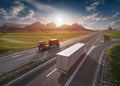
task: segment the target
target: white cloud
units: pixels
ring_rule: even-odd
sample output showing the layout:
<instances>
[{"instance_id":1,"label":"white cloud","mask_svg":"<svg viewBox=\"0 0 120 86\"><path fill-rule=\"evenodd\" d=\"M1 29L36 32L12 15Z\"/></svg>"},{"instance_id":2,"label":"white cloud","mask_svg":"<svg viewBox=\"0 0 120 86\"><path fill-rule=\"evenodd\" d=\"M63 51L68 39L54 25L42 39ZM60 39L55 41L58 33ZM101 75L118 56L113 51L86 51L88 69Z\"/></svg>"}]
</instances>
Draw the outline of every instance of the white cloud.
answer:
<instances>
[{"instance_id":1,"label":"white cloud","mask_svg":"<svg viewBox=\"0 0 120 86\"><path fill-rule=\"evenodd\" d=\"M89 11L95 10L96 6L90 6L86 7L86 10Z\"/></svg>"},{"instance_id":2,"label":"white cloud","mask_svg":"<svg viewBox=\"0 0 120 86\"><path fill-rule=\"evenodd\" d=\"M14 1L14 6L10 7L10 9L9 10L1 9L0 10L0 15L1 13L4 19L8 19L17 18L17 16L18 16L20 12L22 12L25 8L24 4L18 1Z\"/></svg>"},{"instance_id":3,"label":"white cloud","mask_svg":"<svg viewBox=\"0 0 120 86\"><path fill-rule=\"evenodd\" d=\"M7 15L8 14L6 10L2 9L0 9L0 14L5 15Z\"/></svg>"},{"instance_id":4,"label":"white cloud","mask_svg":"<svg viewBox=\"0 0 120 86\"><path fill-rule=\"evenodd\" d=\"M0 13L3 17L5 19L11 19L12 17L9 13L9 12L4 9L0 9Z\"/></svg>"},{"instance_id":5,"label":"white cloud","mask_svg":"<svg viewBox=\"0 0 120 86\"><path fill-rule=\"evenodd\" d=\"M116 16L120 16L120 12L117 12L113 14L112 17L113 18L118 17Z\"/></svg>"},{"instance_id":6,"label":"white cloud","mask_svg":"<svg viewBox=\"0 0 120 86\"><path fill-rule=\"evenodd\" d=\"M5 19L13 19L15 21L20 21L20 22L22 21L26 23L27 22L36 21L34 20L39 21L44 23L53 22L54 22L57 15L55 14L63 14L60 16L65 15L64 11L59 10L56 8L50 5L47 5L42 3L35 0L24 0L26 1L22 0L25 2L30 4L34 7L36 7L39 11L40 9L40 13L38 10L36 13L32 10L30 10L32 11L28 10L27 9L28 13L26 13L26 8L23 3L19 1L15 1L15 3L14 1L15 5L11 7L9 14L9 16L4 16ZM67 17L71 14L68 14L66 18L67 18L65 21L65 23L68 22L68 23L72 21L70 21L69 22L66 20L72 20ZM24 16L20 15L19 14L19 13L23 12L22 13L24 12Z\"/></svg>"},{"instance_id":7,"label":"white cloud","mask_svg":"<svg viewBox=\"0 0 120 86\"><path fill-rule=\"evenodd\" d=\"M20 20L28 20L28 19L32 20L36 20L36 18L33 18L35 14L36 13L32 10L29 10L28 16L27 14L25 17L21 17Z\"/></svg>"},{"instance_id":8,"label":"white cloud","mask_svg":"<svg viewBox=\"0 0 120 86\"><path fill-rule=\"evenodd\" d=\"M119 20L114 21L111 23L111 27L112 26L116 28L120 28L120 18Z\"/></svg>"},{"instance_id":9,"label":"white cloud","mask_svg":"<svg viewBox=\"0 0 120 86\"><path fill-rule=\"evenodd\" d=\"M94 2L89 5L91 6L87 6L86 9L87 11L91 11L96 9L96 7L101 3L97 1Z\"/></svg>"},{"instance_id":10,"label":"white cloud","mask_svg":"<svg viewBox=\"0 0 120 86\"><path fill-rule=\"evenodd\" d=\"M98 14L99 13L95 13L90 15L85 16L81 16L74 21L75 22L79 23L86 27L87 28L95 29L96 27L96 29L100 28L101 25L103 25L103 21L104 22L109 19L107 17L103 17Z\"/></svg>"},{"instance_id":11,"label":"white cloud","mask_svg":"<svg viewBox=\"0 0 120 86\"><path fill-rule=\"evenodd\" d=\"M43 4L37 1L31 0L26 0L28 3L32 5L38 9L42 11L49 12L53 11L57 11L58 10L54 7L50 5Z\"/></svg>"},{"instance_id":12,"label":"white cloud","mask_svg":"<svg viewBox=\"0 0 120 86\"><path fill-rule=\"evenodd\" d=\"M13 2L15 3L15 6L11 7L11 15L14 17L16 17L19 13L25 9L25 8L24 4L18 1Z\"/></svg>"},{"instance_id":13,"label":"white cloud","mask_svg":"<svg viewBox=\"0 0 120 86\"><path fill-rule=\"evenodd\" d=\"M13 17L9 15L7 15L2 17L5 19L12 19Z\"/></svg>"},{"instance_id":14,"label":"white cloud","mask_svg":"<svg viewBox=\"0 0 120 86\"><path fill-rule=\"evenodd\" d=\"M96 21L96 22L108 20L107 19L106 17L99 16L98 13L94 13L94 14L86 16L84 16L81 18L85 21Z\"/></svg>"},{"instance_id":15,"label":"white cloud","mask_svg":"<svg viewBox=\"0 0 120 86\"><path fill-rule=\"evenodd\" d=\"M16 22L20 22L23 23L28 22L32 22L36 20L37 20L35 16L35 12L33 10L29 9L27 9L28 12L25 11L26 8L24 4L19 1L14 1L14 5L11 7L10 8L8 11L4 9L0 9L0 14L2 14L2 17L6 20L10 20L11 19ZM20 15L21 11L23 14L23 11L25 15Z\"/></svg>"}]
</instances>

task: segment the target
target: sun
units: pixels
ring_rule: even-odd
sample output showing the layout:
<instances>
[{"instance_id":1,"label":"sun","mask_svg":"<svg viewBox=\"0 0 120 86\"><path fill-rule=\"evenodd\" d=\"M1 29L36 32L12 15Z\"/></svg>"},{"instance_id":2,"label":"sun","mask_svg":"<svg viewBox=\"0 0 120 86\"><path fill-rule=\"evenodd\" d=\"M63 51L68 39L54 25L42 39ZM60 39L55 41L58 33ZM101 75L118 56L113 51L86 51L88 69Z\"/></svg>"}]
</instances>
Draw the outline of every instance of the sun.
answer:
<instances>
[{"instance_id":1,"label":"sun","mask_svg":"<svg viewBox=\"0 0 120 86\"><path fill-rule=\"evenodd\" d=\"M62 22L62 18L59 16L58 15L57 20L58 22Z\"/></svg>"},{"instance_id":2,"label":"sun","mask_svg":"<svg viewBox=\"0 0 120 86\"><path fill-rule=\"evenodd\" d=\"M62 16L57 16L55 22L57 26L60 26L64 23L63 18Z\"/></svg>"}]
</instances>

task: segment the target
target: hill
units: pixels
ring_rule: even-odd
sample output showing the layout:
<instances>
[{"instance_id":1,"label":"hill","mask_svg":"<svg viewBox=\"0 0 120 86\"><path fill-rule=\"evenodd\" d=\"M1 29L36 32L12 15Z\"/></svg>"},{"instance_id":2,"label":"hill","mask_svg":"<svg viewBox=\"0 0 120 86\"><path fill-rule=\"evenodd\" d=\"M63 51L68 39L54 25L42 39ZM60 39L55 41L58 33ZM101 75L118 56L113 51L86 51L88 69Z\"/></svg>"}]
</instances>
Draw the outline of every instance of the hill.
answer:
<instances>
[{"instance_id":1,"label":"hill","mask_svg":"<svg viewBox=\"0 0 120 86\"><path fill-rule=\"evenodd\" d=\"M65 24L59 27L57 27L55 23L51 22L52 23L47 23L46 25L39 22L34 22L36 23L33 23L29 25L17 24L12 23L8 23L2 24L4 25L0 27L0 32L34 32L49 31L53 31L51 30L58 31L62 31L60 30L65 31L63 30L68 31L91 31L91 30L84 28L82 25L75 23L71 25L67 25Z\"/></svg>"}]
</instances>

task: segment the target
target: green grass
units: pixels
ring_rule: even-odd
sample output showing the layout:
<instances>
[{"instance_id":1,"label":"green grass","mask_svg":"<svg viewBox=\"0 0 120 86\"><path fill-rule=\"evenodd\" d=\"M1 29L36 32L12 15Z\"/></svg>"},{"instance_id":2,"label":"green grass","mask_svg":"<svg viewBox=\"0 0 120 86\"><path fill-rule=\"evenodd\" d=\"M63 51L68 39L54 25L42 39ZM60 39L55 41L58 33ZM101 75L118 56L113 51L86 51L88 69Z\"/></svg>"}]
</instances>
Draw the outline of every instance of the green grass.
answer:
<instances>
[{"instance_id":1,"label":"green grass","mask_svg":"<svg viewBox=\"0 0 120 86\"><path fill-rule=\"evenodd\" d=\"M109 71L111 79L111 86L120 86L120 45L114 45L116 46L112 46L112 47L108 49L107 54L110 60L109 69ZM106 31L104 32L105 36L104 34L104 39L105 41L109 41L120 40L120 31Z\"/></svg>"},{"instance_id":2,"label":"green grass","mask_svg":"<svg viewBox=\"0 0 120 86\"><path fill-rule=\"evenodd\" d=\"M76 37L88 34L89 33L91 32L69 32L65 31L67 32L61 31L60 32L52 31L54 32L50 31L52 32L48 32L32 33L0 33L0 54L9 53L22 50L30 48L36 47L38 42L41 40L43 40L47 42L48 42L48 40L52 38L56 38L60 40L61 41L62 41Z\"/></svg>"},{"instance_id":3,"label":"green grass","mask_svg":"<svg viewBox=\"0 0 120 86\"><path fill-rule=\"evenodd\" d=\"M112 47L107 51L107 55L109 56L110 60L109 70L111 79L111 86L120 86L120 44L118 45L116 45Z\"/></svg>"},{"instance_id":4,"label":"green grass","mask_svg":"<svg viewBox=\"0 0 120 86\"><path fill-rule=\"evenodd\" d=\"M104 37L105 41L111 41L116 40L120 40L120 31L105 31L104 34L105 34Z\"/></svg>"}]
</instances>

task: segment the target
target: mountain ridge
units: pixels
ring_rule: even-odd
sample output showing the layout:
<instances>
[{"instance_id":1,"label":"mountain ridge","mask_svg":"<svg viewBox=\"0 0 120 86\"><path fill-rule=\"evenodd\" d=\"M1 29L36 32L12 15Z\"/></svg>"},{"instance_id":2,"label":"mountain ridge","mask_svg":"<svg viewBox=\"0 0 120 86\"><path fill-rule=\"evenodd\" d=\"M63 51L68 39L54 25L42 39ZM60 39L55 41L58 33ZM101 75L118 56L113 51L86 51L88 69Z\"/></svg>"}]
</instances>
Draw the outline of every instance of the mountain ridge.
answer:
<instances>
[{"instance_id":1,"label":"mountain ridge","mask_svg":"<svg viewBox=\"0 0 120 86\"><path fill-rule=\"evenodd\" d=\"M51 22L46 24L41 24L43 23L36 21L38 22L35 22L31 24L27 25L19 24L10 23L12 24L8 23L2 24L4 25L0 27L0 32L35 32L44 31L55 30L59 30L57 29L61 30L76 31L93 31L88 29L87 29L82 26L81 24L73 23L72 25L68 25L66 24L62 25L59 27L57 27L55 23Z\"/></svg>"}]
</instances>

